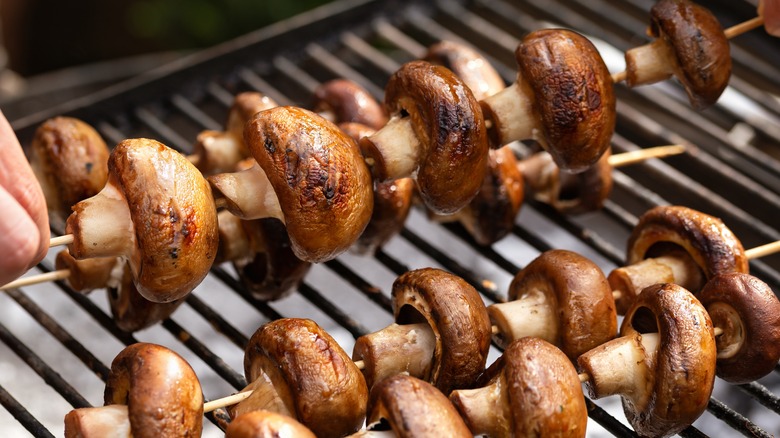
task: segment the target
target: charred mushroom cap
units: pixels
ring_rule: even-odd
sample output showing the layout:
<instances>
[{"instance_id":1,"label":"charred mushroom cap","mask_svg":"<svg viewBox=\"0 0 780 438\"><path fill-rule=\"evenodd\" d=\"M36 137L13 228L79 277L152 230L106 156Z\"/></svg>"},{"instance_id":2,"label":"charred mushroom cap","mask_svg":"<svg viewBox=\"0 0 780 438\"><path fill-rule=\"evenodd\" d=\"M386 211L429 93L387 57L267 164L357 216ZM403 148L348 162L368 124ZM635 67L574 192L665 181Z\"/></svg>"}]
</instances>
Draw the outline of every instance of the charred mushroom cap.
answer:
<instances>
[{"instance_id":1,"label":"charred mushroom cap","mask_svg":"<svg viewBox=\"0 0 780 438\"><path fill-rule=\"evenodd\" d=\"M57 255L55 261L55 270L66 270L70 272L67 281L71 288L80 293L85 294L90 292L95 289L107 287L111 279L112 274L116 266L121 263L119 258L115 257L103 257L80 260L75 259L67 250L62 250Z\"/></svg>"},{"instance_id":2,"label":"charred mushroom cap","mask_svg":"<svg viewBox=\"0 0 780 438\"><path fill-rule=\"evenodd\" d=\"M246 348L244 362L245 372L248 382L264 377L269 372L263 367L272 367L274 372L279 374L283 382L274 381L274 385L281 384L288 386L290 398L288 409L295 414L296 419L308 427L318 436L343 436L359 429L363 423L368 395L366 384L360 371L332 337L311 320L290 318L273 321L260 327L251 338Z\"/></svg>"},{"instance_id":3,"label":"charred mushroom cap","mask_svg":"<svg viewBox=\"0 0 780 438\"><path fill-rule=\"evenodd\" d=\"M187 362L173 351L158 345L146 343L137 343L127 347L118 354L112 363L111 370L106 385L104 398L106 404L126 404L133 437L197 437L201 435L203 415L203 398L199 381L195 373Z\"/></svg>"},{"instance_id":4,"label":"charred mushroom cap","mask_svg":"<svg viewBox=\"0 0 780 438\"><path fill-rule=\"evenodd\" d=\"M371 177L355 142L330 122L307 110L291 107L277 107L257 114L245 127L244 138L253 155L267 176L279 201L295 255L302 260L315 263L332 259L353 244L363 231L371 216L373 200Z\"/></svg>"},{"instance_id":5,"label":"charred mushroom cap","mask_svg":"<svg viewBox=\"0 0 780 438\"><path fill-rule=\"evenodd\" d=\"M258 112L279 106L278 103L269 97L257 92L244 92L235 96L233 104L230 109L226 123L226 131L234 135L239 139L243 139L245 124ZM251 155L247 149L244 157L248 157Z\"/></svg>"},{"instance_id":6,"label":"charred mushroom cap","mask_svg":"<svg viewBox=\"0 0 780 438\"><path fill-rule=\"evenodd\" d=\"M342 79L336 79L324 83L317 88L314 93L315 101L313 107L314 111L320 113L332 112L334 116L334 123L356 122L368 126L374 129L380 129L387 121L387 117L381 104L374 99L370 93L353 81Z\"/></svg>"},{"instance_id":7,"label":"charred mushroom cap","mask_svg":"<svg viewBox=\"0 0 780 438\"><path fill-rule=\"evenodd\" d=\"M462 415L473 434L492 436L544 436L585 437L587 422L587 409L576 369L564 353L548 342L535 337L526 337L512 342L501 357L496 376L488 387L478 389L452 392L450 398Z\"/></svg>"},{"instance_id":8,"label":"charred mushroom cap","mask_svg":"<svg viewBox=\"0 0 780 438\"><path fill-rule=\"evenodd\" d=\"M416 150L403 152L401 160L390 153L391 145L378 137L388 128L380 130L373 136L361 139L360 144L364 154L373 164L373 175L381 180L412 176L416 171L416 182L422 199L429 208L438 214L451 214L463 208L478 192L486 171L488 144L482 112L477 101L467 86L448 69L422 61L414 61L404 65L392 75L386 88L385 105L392 119L387 126L393 123L410 123L416 145ZM409 146L404 137L403 142L405 147ZM392 140L399 141L396 135Z\"/></svg>"},{"instance_id":9,"label":"charred mushroom cap","mask_svg":"<svg viewBox=\"0 0 780 438\"><path fill-rule=\"evenodd\" d=\"M357 253L364 254L372 254L384 245L391 238L399 233L403 227L412 205L412 201L414 190L414 181L410 178L400 178L400 179L384 182L375 182L374 191L374 204L371 218L366 228L356 243L354 248ZM357 141L366 136L373 134L375 130L365 125L358 123L343 123L338 126L352 138Z\"/></svg>"},{"instance_id":10,"label":"charred mushroom cap","mask_svg":"<svg viewBox=\"0 0 780 438\"><path fill-rule=\"evenodd\" d=\"M610 346L628 339L641 339L657 333L657 345L652 351L643 346L643 357L638 359L630 358L632 370L626 378L630 380L629 384L623 386L622 399L625 415L636 432L643 436L668 436L679 432L697 419L706 408L713 388L715 375L716 347L712 323L706 311L699 301L687 290L675 284L666 283L650 286L644 290L627 313L621 327L621 337L590 351L578 359L579 366L592 377L586 384L592 397L601 397L609 379L614 379L618 368L614 360L600 361L592 359L601 351L609 350Z\"/></svg>"},{"instance_id":11,"label":"charred mushroom cap","mask_svg":"<svg viewBox=\"0 0 780 438\"><path fill-rule=\"evenodd\" d=\"M586 170L576 174L560 171L548 152L540 152L523 161L520 165L527 186L531 188L534 198L550 205L563 214L578 214L598 210L602 208L612 189L612 166L608 163L611 153L608 148L597 163Z\"/></svg>"},{"instance_id":12,"label":"charred mushroom cap","mask_svg":"<svg viewBox=\"0 0 780 438\"><path fill-rule=\"evenodd\" d=\"M301 282L311 267L311 263L300 260L293 252L287 230L282 222L274 218L266 218L252 221L242 221L243 227L254 251L252 256L234 261L233 264L243 284L254 297L260 300L267 301L280 299L290 294Z\"/></svg>"},{"instance_id":13,"label":"charred mushroom cap","mask_svg":"<svg viewBox=\"0 0 780 438\"><path fill-rule=\"evenodd\" d=\"M727 381L737 384L746 383L761 378L774 369L780 359L780 303L771 288L761 280L751 275L739 273L732 273L713 276L697 296L709 313L715 327L723 328L723 333L716 338L718 350L717 375Z\"/></svg>"},{"instance_id":14,"label":"charred mushroom cap","mask_svg":"<svg viewBox=\"0 0 780 438\"><path fill-rule=\"evenodd\" d=\"M508 296L510 300L533 299L541 293L553 312L558 326L550 335L544 336L545 340L559 347L572 361L585 352L614 338L617 332L617 316L611 288L599 266L587 258L573 252L564 250L551 250L543 253L517 274L509 286ZM499 327L500 333L509 333L511 322L508 318L512 316L498 312L499 306L492 306L487 310L492 319ZM504 345L514 339L503 340Z\"/></svg>"},{"instance_id":15,"label":"charred mushroom cap","mask_svg":"<svg viewBox=\"0 0 780 438\"><path fill-rule=\"evenodd\" d=\"M449 393L452 389L471 387L484 369L490 345L491 327L486 308L477 291L464 280L457 276L442 270L431 268L425 268L404 273L395 280L392 290L393 307L396 323L400 324L427 323L435 334L435 347L429 376L420 377L431 383L444 393Z\"/></svg>"},{"instance_id":16,"label":"charred mushroom cap","mask_svg":"<svg viewBox=\"0 0 780 438\"><path fill-rule=\"evenodd\" d=\"M675 59L674 66L675 75L684 86L693 107L700 110L707 108L716 102L728 84L731 71L730 45L717 18L707 9L688 0L660 0L651 9L651 23L650 32L651 36L663 39L665 43L672 47ZM631 74L626 77L631 87Z\"/></svg>"},{"instance_id":17,"label":"charred mushroom cap","mask_svg":"<svg viewBox=\"0 0 780 438\"><path fill-rule=\"evenodd\" d=\"M588 39L577 33L561 29L547 29L530 33L522 40L515 53L519 68L517 85L520 92L530 100L529 117L536 117L531 123L540 133L522 132L523 136L530 134L551 154L555 162L562 170L570 172L581 172L594 164L609 147L616 120L616 103L611 76L603 60L595 47ZM485 119L492 122L493 126L488 132L493 147L497 147L522 138L514 138L512 125L520 123L502 114L502 110L493 99L487 99L482 102Z\"/></svg>"},{"instance_id":18,"label":"charred mushroom cap","mask_svg":"<svg viewBox=\"0 0 780 438\"><path fill-rule=\"evenodd\" d=\"M451 41L442 41L429 47L427 52L423 59L428 62L448 68L469 87L477 100L481 100L505 88L505 83L498 73L482 55L468 46Z\"/></svg>"},{"instance_id":19,"label":"charred mushroom cap","mask_svg":"<svg viewBox=\"0 0 780 438\"><path fill-rule=\"evenodd\" d=\"M165 303L157 303L149 301L139 293L133 281L129 266L125 265L124 274L119 284L108 288L107 292L109 304L114 321L119 328L127 332L135 332L152 326L168 318L185 300L183 299Z\"/></svg>"},{"instance_id":20,"label":"charred mushroom cap","mask_svg":"<svg viewBox=\"0 0 780 438\"><path fill-rule=\"evenodd\" d=\"M68 248L75 258L91 257L99 243L91 241L97 231L88 229L95 221L100 221L102 212L98 212L102 193L109 189L125 201L131 223L129 242L119 242L122 252L113 255L128 257L139 293L149 300L156 302L169 302L183 297L198 285L208 273L216 254L218 230L216 209L209 185L198 170L180 154L158 142L147 139L129 139L119 143L109 157L109 181L101 193L76 205L67 222L66 232L74 235L76 239ZM121 236L101 236L106 239L118 240Z\"/></svg>"},{"instance_id":21,"label":"charred mushroom cap","mask_svg":"<svg viewBox=\"0 0 780 438\"><path fill-rule=\"evenodd\" d=\"M41 184L52 221L61 225L70 214L73 205L98 193L106 183L108 176L107 166L109 151L104 141L94 128L80 120L68 117L56 117L46 121L36 130L32 143L31 164L38 180Z\"/></svg>"},{"instance_id":22,"label":"charred mushroom cap","mask_svg":"<svg viewBox=\"0 0 780 438\"><path fill-rule=\"evenodd\" d=\"M443 393L425 381L406 375L396 375L383 380L372 388L368 404L367 424L377 423L382 419L387 420L396 437L402 438L425 437L458 437L469 438L473 436L453 405Z\"/></svg>"},{"instance_id":23,"label":"charred mushroom cap","mask_svg":"<svg viewBox=\"0 0 780 438\"><path fill-rule=\"evenodd\" d=\"M269 411L261 410L244 413L240 415L231 421L226 430L225 438L315 438L315 435L307 427L290 417Z\"/></svg>"}]
</instances>

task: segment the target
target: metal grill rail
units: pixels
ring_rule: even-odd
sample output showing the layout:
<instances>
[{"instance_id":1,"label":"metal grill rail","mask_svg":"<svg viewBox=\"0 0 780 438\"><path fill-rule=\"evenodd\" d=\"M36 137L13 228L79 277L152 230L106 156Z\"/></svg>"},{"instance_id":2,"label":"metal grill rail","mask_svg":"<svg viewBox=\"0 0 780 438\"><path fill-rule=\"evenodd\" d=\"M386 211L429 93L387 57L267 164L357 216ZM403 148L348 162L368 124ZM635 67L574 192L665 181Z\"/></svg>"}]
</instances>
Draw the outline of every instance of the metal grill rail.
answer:
<instances>
[{"instance_id":1,"label":"metal grill rail","mask_svg":"<svg viewBox=\"0 0 780 438\"><path fill-rule=\"evenodd\" d=\"M171 319L150 330L131 335L120 330L107 313L104 299L98 292L84 297L57 281L57 287L69 300L52 305L37 289L9 291L2 304L22 310L97 378L85 392L106 381L110 359L123 346L142 340L159 341L177 350L196 366L209 399L243 388L247 384L240 371L240 356L253 330L263 322L285 316L308 316L344 332L347 352L352 338L381 327L390 320L389 287L394 277L414 267L439 266L465 278L490 302L503 302L510 277L540 252L555 248L573 249L593 259L607 272L623 261L625 240L642 212L658 204L682 204L721 217L748 248L780 238L775 219L780 216L780 105L773 95L780 95L780 47L756 31L733 40L734 74L730 92L744 96L751 105L750 118L724 99L719 105L700 114L692 111L679 87L667 83L633 90L618 85L618 126L612 145L617 152L682 141L695 146L689 154L660 161L656 160L614 171L615 188L603 211L567 218L545 205L527 199L511 236L490 248L479 247L459 224L435 225L414 211L404 232L371 258L348 254L313 269L294 297L269 304L253 299L228 267L217 267ZM24 144L41 121L53 115L69 114L93 123L111 144L129 137L149 136L185 152L201 129L219 129L235 94L250 90L262 91L282 104L307 105L317 84L342 76L362 84L380 100L386 78L404 62L420 57L428 45L444 38L469 43L487 55L508 82L515 77L513 50L524 33L550 25L571 27L623 51L642 43L650 0L412 1L345 0L197 55L176 67L168 67L108 91L14 123ZM770 427L777 427L780 399L765 385L755 382L727 389L726 395L748 394L750 405L739 399L741 414L714 397L698 426L686 429L682 436L706 436L699 428L722 435L717 419L745 436L767 436L780 430L764 431L747 412L772 412ZM60 364L1 323L0 340L72 408L101 403L101 399L84 395L60 374ZM53 427L35 416L47 414L45 407L21 404L7 388L13 383L0 379L0 403L14 419L35 436L52 436ZM720 0L710 4L725 26L750 18L756 10L749 2ZM633 432L599 405L588 400L590 419L615 436L634 436ZM751 272L780 290L780 256L751 261ZM101 330L86 335L71 335L72 318L53 315L70 306L75 320L84 312ZM91 336L116 345L111 354L99 354ZM208 415L212 425L223 428L227 420L224 410ZM780 370L766 378L766 385L779 386ZM45 261L39 270L51 270L51 262ZM61 420L67 410L53 413Z\"/></svg>"}]
</instances>

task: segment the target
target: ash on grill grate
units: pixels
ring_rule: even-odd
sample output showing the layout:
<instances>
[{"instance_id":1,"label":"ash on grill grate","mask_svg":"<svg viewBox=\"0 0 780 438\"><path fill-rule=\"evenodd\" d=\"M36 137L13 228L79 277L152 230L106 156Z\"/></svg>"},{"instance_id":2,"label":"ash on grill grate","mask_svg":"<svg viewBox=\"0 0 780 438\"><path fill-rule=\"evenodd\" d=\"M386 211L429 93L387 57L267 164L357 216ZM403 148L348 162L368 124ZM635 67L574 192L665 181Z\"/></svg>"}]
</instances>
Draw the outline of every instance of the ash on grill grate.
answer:
<instances>
[{"instance_id":1,"label":"ash on grill grate","mask_svg":"<svg viewBox=\"0 0 780 438\"><path fill-rule=\"evenodd\" d=\"M230 267L216 267L172 318L155 327L131 335L121 331L112 323L104 294L98 291L84 298L61 284L30 287L0 297L0 420L0 434L17 436L28 430L37 436L62 435L62 418L72 407L101 404L108 364L123 346L140 340L165 344L183 355L200 375L207 400L217 398L243 388L243 345L261 323L284 316L309 317L319 322L349 352L357 335L382 328L391 321L387 299L393 279L405 270L427 266L441 267L462 276L481 291L487 303L503 300L513 274L543 251L553 248L571 249L589 257L607 271L622 263L626 239L640 214L656 204L680 204L720 216L748 248L780 238L776 220L780 213L780 107L775 96L780 94L780 46L757 31L732 41L734 71L731 86L717 105L700 114L691 110L679 86L668 83L630 90L618 85L618 124L612 147L619 151L683 142L697 146L689 154L660 161L654 160L615 172L615 188L603 211L565 218L546 206L529 200L523 207L512 234L490 248L479 248L460 226L431 224L422 212L413 212L404 232L372 258L348 254L313 268L298 292L276 303L257 302L244 290ZM643 42L650 0L583 0L365 1L346 0L195 56L182 68L161 70L107 92L14 123L23 142L44 118L65 113L86 119L112 144L128 137L148 136L187 152L200 130L220 128L235 93L259 90L281 103L308 106L314 86L332 78L346 77L362 84L380 99L386 78L403 63L421 56L427 46L444 38L469 43L487 55L508 82L516 75L513 52L519 38L529 31L548 26L568 26L593 37L615 72L622 67L620 53ZM737 387L719 381L709 409L684 436L778 433L780 370L757 382ZM616 398L590 404L589 436L631 436ZM711 5L726 26L754 15L751 2L718 0ZM751 271L777 290L780 286L780 255L751 262ZM220 436L218 411L207 425L204 436ZM40 267L45 270L53 266L51 256Z\"/></svg>"}]
</instances>

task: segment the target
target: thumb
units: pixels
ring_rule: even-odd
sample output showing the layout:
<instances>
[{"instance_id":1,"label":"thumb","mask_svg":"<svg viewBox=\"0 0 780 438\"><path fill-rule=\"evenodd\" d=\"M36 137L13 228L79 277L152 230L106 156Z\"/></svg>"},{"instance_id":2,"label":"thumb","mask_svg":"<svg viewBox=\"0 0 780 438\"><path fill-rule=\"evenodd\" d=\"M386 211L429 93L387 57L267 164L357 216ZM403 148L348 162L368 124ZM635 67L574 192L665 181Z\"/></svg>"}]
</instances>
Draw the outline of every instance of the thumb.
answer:
<instances>
[{"instance_id":1,"label":"thumb","mask_svg":"<svg viewBox=\"0 0 780 438\"><path fill-rule=\"evenodd\" d=\"M39 248L41 238L38 227L24 208L0 185L0 211L2 215L0 219L0 285L5 284L19 277L41 258Z\"/></svg>"}]
</instances>

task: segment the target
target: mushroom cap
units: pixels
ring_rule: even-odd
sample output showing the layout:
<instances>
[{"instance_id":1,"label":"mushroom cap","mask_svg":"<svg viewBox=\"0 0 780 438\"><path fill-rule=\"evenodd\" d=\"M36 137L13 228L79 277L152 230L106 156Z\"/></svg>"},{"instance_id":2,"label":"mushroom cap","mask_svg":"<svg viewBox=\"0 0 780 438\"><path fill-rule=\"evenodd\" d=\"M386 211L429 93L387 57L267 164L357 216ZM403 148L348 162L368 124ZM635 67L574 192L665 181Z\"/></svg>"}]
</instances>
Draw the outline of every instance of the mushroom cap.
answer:
<instances>
[{"instance_id":1,"label":"mushroom cap","mask_svg":"<svg viewBox=\"0 0 780 438\"><path fill-rule=\"evenodd\" d=\"M385 106L389 114L409 117L414 131L421 144L416 180L420 195L427 206L437 213L444 214L454 213L464 207L479 191L487 168L488 143L482 110L469 88L448 69L422 61L414 61L404 65L391 76L386 87ZM376 157L369 142L360 141L365 154L379 162L382 157Z\"/></svg>"},{"instance_id":2,"label":"mushroom cap","mask_svg":"<svg viewBox=\"0 0 780 438\"><path fill-rule=\"evenodd\" d=\"M716 338L718 348L717 375L727 381L737 384L746 383L761 378L773 370L780 359L780 302L769 286L756 277L741 273L732 273L714 276L696 296L707 310L715 326L723 329L724 333Z\"/></svg>"},{"instance_id":3,"label":"mushroom cap","mask_svg":"<svg viewBox=\"0 0 780 438\"><path fill-rule=\"evenodd\" d=\"M641 216L628 241L627 250L627 264L633 264L650 257L660 256L665 249L663 243L675 244L683 248L701 269L708 280L716 275L733 272L748 273L749 268L748 261L741 243L720 219L686 207L678 206L660 206L649 210Z\"/></svg>"},{"instance_id":4,"label":"mushroom cap","mask_svg":"<svg viewBox=\"0 0 780 438\"><path fill-rule=\"evenodd\" d=\"M375 182L374 189L374 204L371 219L355 245L355 252L362 254L373 254L402 229L410 211L414 192L414 180L410 178L401 178L395 180L383 182ZM375 130L365 125L358 123L341 123L338 127L358 142L360 138L373 134Z\"/></svg>"},{"instance_id":5,"label":"mushroom cap","mask_svg":"<svg viewBox=\"0 0 780 438\"><path fill-rule=\"evenodd\" d=\"M442 270L431 268L425 268L407 272L398 277L393 285L392 296L395 321L399 324L428 323L433 331L435 338L435 345L430 374L424 378L446 394L455 389L471 387L484 369L490 345L491 325L485 306L478 292L462 278Z\"/></svg>"},{"instance_id":6,"label":"mushroom cap","mask_svg":"<svg viewBox=\"0 0 780 438\"><path fill-rule=\"evenodd\" d=\"M685 88L692 106L699 110L705 109L716 102L728 84L731 71L730 45L717 18L706 8L688 0L659 0L651 9L651 19L650 34L654 37L661 38L672 47L676 57L675 74Z\"/></svg>"},{"instance_id":7,"label":"mushroom cap","mask_svg":"<svg viewBox=\"0 0 780 438\"><path fill-rule=\"evenodd\" d=\"M518 75L532 88L533 109L538 118L541 134L540 143L552 156L558 166L567 172L580 172L595 164L610 145L616 122L616 101L611 76L604 61L595 47L587 38L573 31L561 29L546 29L532 32L525 37L517 48L515 54L519 69Z\"/></svg>"},{"instance_id":8,"label":"mushroom cap","mask_svg":"<svg viewBox=\"0 0 780 438\"><path fill-rule=\"evenodd\" d=\"M46 121L37 128L31 144L32 149L31 160L36 176L42 185L50 215L57 220L52 222L62 222L69 216L73 205L98 193L106 183L108 176L108 165L109 151L106 144L96 130L81 120L69 117L56 117Z\"/></svg>"},{"instance_id":9,"label":"mushroom cap","mask_svg":"<svg viewBox=\"0 0 780 438\"><path fill-rule=\"evenodd\" d=\"M473 436L456 409L446 396L432 385L424 381L408 375L397 375L387 378L378 383L372 388L368 404L367 424L377 423L383 418L387 420L396 437L403 438L426 437L437 438L442 436L469 438Z\"/></svg>"},{"instance_id":10,"label":"mushroom cap","mask_svg":"<svg viewBox=\"0 0 780 438\"><path fill-rule=\"evenodd\" d=\"M274 218L265 218L251 221L242 221L242 225L248 237L250 245L257 250L252 257L234 261L234 266L242 282L247 289L255 298L265 301L278 300L290 294L301 282L311 267L311 263L298 259L292 250L287 230L282 222Z\"/></svg>"},{"instance_id":11,"label":"mushroom cap","mask_svg":"<svg viewBox=\"0 0 780 438\"><path fill-rule=\"evenodd\" d=\"M152 326L162 321L170 316L185 300L181 299L165 303L157 303L149 301L139 293L133 281L130 268L125 263L124 273L117 287L107 287L107 295L113 319L119 328L127 332L135 332Z\"/></svg>"},{"instance_id":12,"label":"mushroom cap","mask_svg":"<svg viewBox=\"0 0 780 438\"><path fill-rule=\"evenodd\" d=\"M194 371L184 359L172 350L159 345L147 343L136 343L125 348L115 357L108 377L104 396L105 404L127 404L132 436L141 438L148 437L201 437L203 414L203 397L199 381Z\"/></svg>"},{"instance_id":13,"label":"mushroom cap","mask_svg":"<svg viewBox=\"0 0 780 438\"><path fill-rule=\"evenodd\" d=\"M387 118L384 109L369 92L353 81L345 79L336 79L324 83L315 89L313 109L318 113L329 111L334 113L335 118L334 123L356 122L368 126L374 129L379 129L385 125Z\"/></svg>"},{"instance_id":14,"label":"mushroom cap","mask_svg":"<svg viewBox=\"0 0 780 438\"><path fill-rule=\"evenodd\" d=\"M559 333L560 338L554 342L572 361L585 352L614 338L617 333L617 315L611 287L599 266L589 259L574 252L563 250L550 250L543 253L518 273L510 284L508 294L510 300L522 299L524 295L541 291L546 295L558 315Z\"/></svg>"},{"instance_id":15,"label":"mushroom cap","mask_svg":"<svg viewBox=\"0 0 780 438\"><path fill-rule=\"evenodd\" d=\"M226 131L234 135L239 139L243 139L244 125L258 112L280 106L273 99L258 92L243 92L236 95L228 115L226 123ZM250 156L249 150L246 149L245 157Z\"/></svg>"},{"instance_id":16,"label":"mushroom cap","mask_svg":"<svg viewBox=\"0 0 780 438\"><path fill-rule=\"evenodd\" d=\"M315 438L315 435L307 427L290 417L266 410L259 410L242 414L231 421L226 430L225 438Z\"/></svg>"},{"instance_id":17,"label":"mushroom cap","mask_svg":"<svg viewBox=\"0 0 780 438\"><path fill-rule=\"evenodd\" d=\"M506 384L504 388L507 394L511 412L511 425L514 436L545 436L584 437L587 425L587 411L577 370L563 352L551 344L538 338L527 337L516 340L503 353L503 374Z\"/></svg>"},{"instance_id":18,"label":"mushroom cap","mask_svg":"<svg viewBox=\"0 0 780 438\"><path fill-rule=\"evenodd\" d=\"M502 90L506 85L502 78L489 62L478 52L468 46L451 41L442 41L429 47L427 52L423 59L428 62L448 68L469 87L477 100L481 100Z\"/></svg>"},{"instance_id":19,"label":"mushroom cap","mask_svg":"<svg viewBox=\"0 0 780 438\"><path fill-rule=\"evenodd\" d=\"M278 107L258 113L245 125L244 138L253 155L266 174L279 200L295 255L302 260L316 263L332 259L352 245L362 233L371 217L373 201L371 176L355 142L335 125L312 112L294 107Z\"/></svg>"},{"instance_id":20,"label":"mushroom cap","mask_svg":"<svg viewBox=\"0 0 780 438\"><path fill-rule=\"evenodd\" d=\"M199 171L181 154L156 141L148 139L130 139L119 142L108 159L110 179L126 199L135 231L137 251L129 258L138 292L152 302L168 302L184 297L198 285L208 273L216 254L218 234L217 214L210 186Z\"/></svg>"},{"instance_id":21,"label":"mushroom cap","mask_svg":"<svg viewBox=\"0 0 780 438\"><path fill-rule=\"evenodd\" d=\"M311 320L288 318L270 322L260 327L251 338L245 350L244 367L247 380L251 382L265 374L263 366L273 366L290 389L290 411L295 413L297 420L307 426L318 436L343 436L359 429L363 423L368 395L368 389L360 371L332 337Z\"/></svg>"},{"instance_id":22,"label":"mushroom cap","mask_svg":"<svg viewBox=\"0 0 780 438\"><path fill-rule=\"evenodd\" d=\"M668 436L677 433L695 421L706 410L713 387L715 375L716 346L712 322L704 307L689 291L675 284L666 283L651 286L643 290L624 318L620 332L620 336L632 336L657 332L660 337L651 375L652 381L646 384L652 388L644 405L635 405L627 397L623 397L624 412L629 422L638 434L644 436Z\"/></svg>"}]
</instances>

